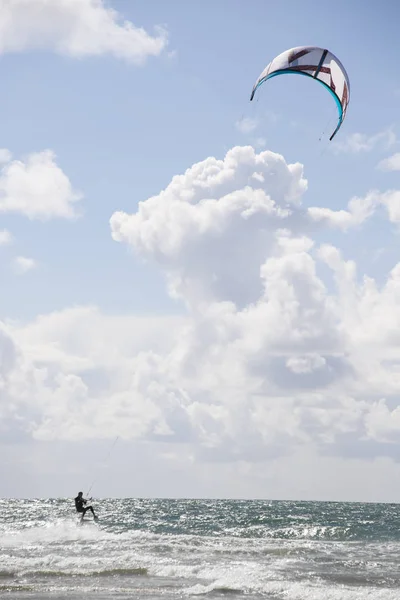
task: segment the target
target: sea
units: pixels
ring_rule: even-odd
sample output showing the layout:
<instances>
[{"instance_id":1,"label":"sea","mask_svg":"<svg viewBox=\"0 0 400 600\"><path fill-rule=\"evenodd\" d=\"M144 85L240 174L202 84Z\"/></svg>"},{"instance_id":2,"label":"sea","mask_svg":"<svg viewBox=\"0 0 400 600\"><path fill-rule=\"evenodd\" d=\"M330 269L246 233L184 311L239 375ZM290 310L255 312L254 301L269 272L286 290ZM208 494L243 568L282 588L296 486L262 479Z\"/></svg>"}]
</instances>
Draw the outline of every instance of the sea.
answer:
<instances>
[{"instance_id":1,"label":"sea","mask_svg":"<svg viewBox=\"0 0 400 600\"><path fill-rule=\"evenodd\" d=\"M219 599L328 600L400 600L400 505L392 504L242 500L112 499L94 499L92 503L99 517L96 523L88 513L83 523L79 523L72 499L0 499L0 596L16 599L93 600L136 598L169 600L193 598Z\"/></svg>"}]
</instances>

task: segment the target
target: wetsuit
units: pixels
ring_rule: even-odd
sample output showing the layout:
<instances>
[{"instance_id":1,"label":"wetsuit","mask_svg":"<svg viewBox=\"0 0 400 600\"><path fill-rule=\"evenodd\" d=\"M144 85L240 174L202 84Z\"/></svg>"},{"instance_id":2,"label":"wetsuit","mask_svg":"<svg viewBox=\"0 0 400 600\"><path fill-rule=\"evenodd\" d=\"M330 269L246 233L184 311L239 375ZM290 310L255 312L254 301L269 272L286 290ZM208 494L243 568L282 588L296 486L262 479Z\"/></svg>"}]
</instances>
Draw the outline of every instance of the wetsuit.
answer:
<instances>
[{"instance_id":1,"label":"wetsuit","mask_svg":"<svg viewBox=\"0 0 400 600\"><path fill-rule=\"evenodd\" d=\"M82 496L78 495L75 499L75 506L78 513L82 513L82 520L85 515L85 513L89 510L91 511L94 517L96 517L92 506L83 506L88 502Z\"/></svg>"}]
</instances>

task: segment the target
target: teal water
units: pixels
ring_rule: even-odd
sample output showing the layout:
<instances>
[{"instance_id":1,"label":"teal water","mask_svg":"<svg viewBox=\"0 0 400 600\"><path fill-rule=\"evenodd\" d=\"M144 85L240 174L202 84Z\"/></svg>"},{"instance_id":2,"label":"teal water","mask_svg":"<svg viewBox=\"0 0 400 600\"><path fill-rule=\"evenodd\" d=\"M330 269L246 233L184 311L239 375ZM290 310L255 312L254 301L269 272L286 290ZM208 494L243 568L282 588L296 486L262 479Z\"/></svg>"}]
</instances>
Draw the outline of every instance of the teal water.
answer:
<instances>
[{"instance_id":1,"label":"teal water","mask_svg":"<svg viewBox=\"0 0 400 600\"><path fill-rule=\"evenodd\" d=\"M211 599L232 595L236 598L260 598L290 600L398 600L400 596L400 505L261 501L193 500L95 499L93 505L100 519L97 524L88 516L80 526L71 499L16 500L0 499L0 595L15 598L82 598L83 594L90 598L185 598L204 596Z\"/></svg>"}]
</instances>

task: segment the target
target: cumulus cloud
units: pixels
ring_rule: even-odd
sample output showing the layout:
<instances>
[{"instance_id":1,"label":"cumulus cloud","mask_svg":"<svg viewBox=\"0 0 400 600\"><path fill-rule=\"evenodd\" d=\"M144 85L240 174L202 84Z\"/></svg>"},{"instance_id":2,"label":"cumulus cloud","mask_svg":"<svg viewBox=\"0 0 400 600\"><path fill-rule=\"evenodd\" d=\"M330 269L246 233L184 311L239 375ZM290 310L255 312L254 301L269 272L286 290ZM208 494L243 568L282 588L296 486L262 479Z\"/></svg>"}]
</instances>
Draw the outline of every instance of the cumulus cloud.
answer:
<instances>
[{"instance_id":1,"label":"cumulus cloud","mask_svg":"<svg viewBox=\"0 0 400 600\"><path fill-rule=\"evenodd\" d=\"M0 323L0 395L3 414L3 429L10 426L42 440L62 439L67 440L100 439L117 434L129 439L152 431L162 431L165 427L162 412L152 397L157 398L157 381L152 376L154 366L171 350L181 318L158 318L110 317L103 315L94 307L79 307L42 316L28 324Z\"/></svg>"},{"instance_id":2,"label":"cumulus cloud","mask_svg":"<svg viewBox=\"0 0 400 600\"><path fill-rule=\"evenodd\" d=\"M14 268L16 272L16 273L23 274L36 268L37 266L37 262L32 258L21 256L17 256L14 260Z\"/></svg>"},{"instance_id":3,"label":"cumulus cloud","mask_svg":"<svg viewBox=\"0 0 400 600\"><path fill-rule=\"evenodd\" d=\"M55 161L56 157L51 150L33 153L28 156L25 161L19 160L12 160L6 163L0 170L0 212L7 213L20 213L32 219L47 220L53 218L64 218L71 219L78 215L75 205L82 197L81 193L74 190L68 178Z\"/></svg>"},{"instance_id":4,"label":"cumulus cloud","mask_svg":"<svg viewBox=\"0 0 400 600\"><path fill-rule=\"evenodd\" d=\"M399 358L393 338L399 313L396 298L398 268L394 268L382 290L368 277L359 283L355 263L344 260L337 248L326 244L316 248L310 236L315 227L336 226L345 229L357 226L372 218L378 206L386 206L390 220L395 221L396 192L371 192L364 198L351 198L346 209L336 211L323 207L304 210L300 200L307 188L301 165L288 165L281 156L268 152L255 153L251 148L235 148L221 161L210 158L176 177L160 194L141 203L134 215L118 212L110 218L113 239L131 245L140 255L157 262L166 274L172 294L184 299L191 312L192 320L174 353L181 393L185 391L178 403L186 416L190 416L191 428L204 448L210 447L232 456L240 447L241 456L260 459L267 452L283 453L298 444L314 443L339 447L343 436L352 435L357 440L376 444L375 453L387 452L386 440L400 439L400 430L392 418L394 398L398 392L397 362ZM319 273L323 263L331 270L336 288L335 293L330 292ZM383 405L388 412L381 429L371 428L374 412Z\"/></svg>"},{"instance_id":5,"label":"cumulus cloud","mask_svg":"<svg viewBox=\"0 0 400 600\"><path fill-rule=\"evenodd\" d=\"M131 247L142 257L157 264L165 274L171 294L185 302L186 316L143 319L102 315L95 307L78 308L42 316L27 324L3 323L0 341L3 354L0 392L4 423L40 440L70 440L120 437L185 447L195 461L274 461L311 447L324 456L393 457L400 438L399 412L400 374L400 264L393 267L382 284L358 272L356 263L331 243L321 242L328 220L319 220L301 204L308 185L301 164L288 164L281 155L266 151L258 153L248 146L231 149L222 160L210 157L177 176L159 194L141 202L135 213L116 212L111 219L112 238ZM361 226L377 201L375 197L350 203L348 226ZM318 228L318 242L311 237Z\"/></svg>"},{"instance_id":6,"label":"cumulus cloud","mask_svg":"<svg viewBox=\"0 0 400 600\"><path fill-rule=\"evenodd\" d=\"M331 148L337 152L353 153L354 154L362 152L369 152L376 149L382 149L386 150L397 143L397 138L393 130L389 128L376 134L369 136L367 134L359 133L354 133L347 136L344 141L335 141Z\"/></svg>"},{"instance_id":7,"label":"cumulus cloud","mask_svg":"<svg viewBox=\"0 0 400 600\"><path fill-rule=\"evenodd\" d=\"M146 257L157 260L166 272L171 292L191 303L215 300L229 300L233 297L242 304L258 298L262 285L259 272L261 263L276 243L276 230L299 218L298 211L294 210L307 184L300 164L287 165L281 156L268 151L256 154L252 147L237 147L228 152L224 160L209 158L187 170L184 175L174 177L168 187L157 196L139 204L138 213L131 215L117 211L111 218L112 237L116 240L131 244Z\"/></svg>"},{"instance_id":8,"label":"cumulus cloud","mask_svg":"<svg viewBox=\"0 0 400 600\"><path fill-rule=\"evenodd\" d=\"M123 21L117 11L107 7L103 0L13 0L0 3L0 53L20 52L32 49L50 49L60 54L76 58L109 54L138 65L143 64L148 57L160 55L167 45L167 34L164 28L157 27L156 35L152 36L145 29L136 26L129 21Z\"/></svg>"},{"instance_id":9,"label":"cumulus cloud","mask_svg":"<svg viewBox=\"0 0 400 600\"><path fill-rule=\"evenodd\" d=\"M400 153L396 153L391 156L383 160L378 164L378 168L384 171L400 171Z\"/></svg>"}]
</instances>

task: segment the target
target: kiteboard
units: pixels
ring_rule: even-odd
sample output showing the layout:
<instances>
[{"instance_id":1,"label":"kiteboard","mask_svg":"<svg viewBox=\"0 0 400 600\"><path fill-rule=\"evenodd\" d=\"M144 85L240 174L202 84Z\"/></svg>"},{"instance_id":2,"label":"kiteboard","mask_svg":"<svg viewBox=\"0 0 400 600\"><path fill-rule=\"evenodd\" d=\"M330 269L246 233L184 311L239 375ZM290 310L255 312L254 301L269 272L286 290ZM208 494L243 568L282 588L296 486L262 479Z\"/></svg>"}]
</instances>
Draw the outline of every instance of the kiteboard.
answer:
<instances>
[{"instance_id":1,"label":"kiteboard","mask_svg":"<svg viewBox=\"0 0 400 600\"><path fill-rule=\"evenodd\" d=\"M92 519L85 518L81 519L78 519L77 524L80 525L92 525L96 524L99 520L99 519L97 516Z\"/></svg>"}]
</instances>

